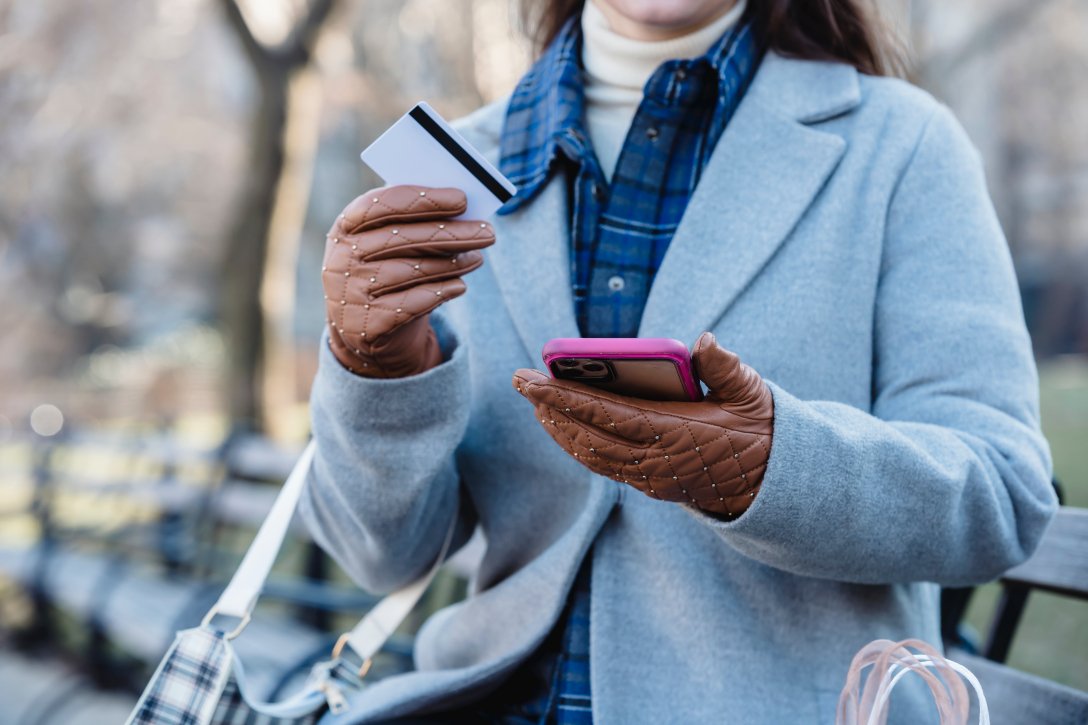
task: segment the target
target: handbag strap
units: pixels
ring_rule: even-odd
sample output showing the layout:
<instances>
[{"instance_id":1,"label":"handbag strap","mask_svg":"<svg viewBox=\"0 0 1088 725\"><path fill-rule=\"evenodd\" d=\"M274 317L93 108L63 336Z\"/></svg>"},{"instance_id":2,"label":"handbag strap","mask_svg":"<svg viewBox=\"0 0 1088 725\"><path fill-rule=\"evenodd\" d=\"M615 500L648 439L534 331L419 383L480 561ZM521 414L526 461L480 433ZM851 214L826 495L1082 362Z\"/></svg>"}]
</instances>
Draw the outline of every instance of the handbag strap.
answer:
<instances>
[{"instance_id":1,"label":"handbag strap","mask_svg":"<svg viewBox=\"0 0 1088 725\"><path fill-rule=\"evenodd\" d=\"M240 619L244 621L248 619L278 555L301 496L316 450L315 443L311 440L307 445L291 471L232 578L209 613L209 619L216 614Z\"/></svg>"},{"instance_id":2,"label":"handbag strap","mask_svg":"<svg viewBox=\"0 0 1088 725\"><path fill-rule=\"evenodd\" d=\"M413 609L444 562L452 541L457 519L455 515L448 529L441 549L435 561L427 572L415 581L388 595L371 609L350 631L341 637L341 642L348 645L366 662L373 657ZM339 656L339 647L333 656Z\"/></svg>"},{"instance_id":3,"label":"handbag strap","mask_svg":"<svg viewBox=\"0 0 1088 725\"><path fill-rule=\"evenodd\" d=\"M229 583L202 622L207 626L217 615L238 618L241 622L226 636L232 640L245 628L285 538L315 456L316 445L311 439L297 461ZM390 594L371 609L352 630L343 636L337 646L336 657L345 643L366 661L378 652L389 637L412 610L441 566L450 547L457 519L456 514L452 519L440 552L431 568L417 580Z\"/></svg>"}]
</instances>

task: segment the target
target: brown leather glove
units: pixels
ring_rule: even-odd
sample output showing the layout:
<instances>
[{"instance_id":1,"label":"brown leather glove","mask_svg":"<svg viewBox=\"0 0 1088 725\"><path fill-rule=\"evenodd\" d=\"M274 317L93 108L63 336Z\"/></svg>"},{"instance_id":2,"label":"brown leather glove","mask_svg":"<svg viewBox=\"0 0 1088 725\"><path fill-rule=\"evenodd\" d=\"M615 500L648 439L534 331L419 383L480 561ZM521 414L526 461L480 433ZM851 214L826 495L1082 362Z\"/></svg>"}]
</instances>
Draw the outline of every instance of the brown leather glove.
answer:
<instances>
[{"instance_id":1,"label":"brown leather glove","mask_svg":"<svg viewBox=\"0 0 1088 725\"><path fill-rule=\"evenodd\" d=\"M697 375L710 388L707 397L701 402L664 402L644 400L611 393L576 382L554 379L536 370L520 369L513 375L514 388L535 405L538 418L556 442L590 470L630 485L655 499L689 503L710 514L731 520L745 511L759 491L771 449L774 417L772 395L761 377L734 354L719 346L709 331L698 339L692 357Z\"/></svg>"},{"instance_id":2,"label":"brown leather glove","mask_svg":"<svg viewBox=\"0 0 1088 725\"><path fill-rule=\"evenodd\" d=\"M452 221L448 218L464 212L467 203L464 193L457 189L410 186L394 186L370 191L352 201L334 223L327 240L323 276L331 350L342 365L358 375L377 378L398 378L420 373L438 365L443 358L428 315L437 306L464 293L466 288L460 277L484 263L480 250L494 243L492 226L482 221Z\"/></svg>"}]
</instances>

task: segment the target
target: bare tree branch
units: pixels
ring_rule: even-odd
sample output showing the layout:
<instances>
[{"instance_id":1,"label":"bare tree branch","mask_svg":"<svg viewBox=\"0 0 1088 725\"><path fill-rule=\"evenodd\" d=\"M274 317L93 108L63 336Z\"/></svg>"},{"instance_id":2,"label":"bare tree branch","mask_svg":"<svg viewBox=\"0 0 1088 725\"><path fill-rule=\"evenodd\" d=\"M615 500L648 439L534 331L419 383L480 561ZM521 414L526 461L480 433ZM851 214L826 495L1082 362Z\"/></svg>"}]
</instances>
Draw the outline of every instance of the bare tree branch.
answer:
<instances>
[{"instance_id":1,"label":"bare tree branch","mask_svg":"<svg viewBox=\"0 0 1088 725\"><path fill-rule=\"evenodd\" d=\"M260 89L248 138L250 146L249 163L231 224L227 231L221 270L219 305L222 326L229 344L227 387L230 393L229 409L233 420L259 425L266 415L260 380L266 374L265 327L260 301L260 293L266 268L278 187L284 175L287 152L285 136L290 110L292 77L309 64L319 31L335 4L335 0L310 0L305 11L296 18L285 42L272 46L260 42L253 34L239 7L240 0L220 0L229 23L241 42Z\"/></svg>"},{"instance_id":2,"label":"bare tree branch","mask_svg":"<svg viewBox=\"0 0 1088 725\"><path fill-rule=\"evenodd\" d=\"M295 27L288 38L281 47L278 53L291 67L298 67L308 63L318 34L322 26L335 5L335 0L312 0L303 18Z\"/></svg>"},{"instance_id":3,"label":"bare tree branch","mask_svg":"<svg viewBox=\"0 0 1088 725\"><path fill-rule=\"evenodd\" d=\"M282 43L273 47L268 46L257 40L245 19L237 0L220 0L229 24L241 43L246 56L254 67L260 69L272 64L282 64L288 71L306 65L310 60L313 47L320 29L335 5L335 0L313 0L303 15L296 23L287 39Z\"/></svg>"},{"instance_id":4,"label":"bare tree branch","mask_svg":"<svg viewBox=\"0 0 1088 725\"><path fill-rule=\"evenodd\" d=\"M272 60L272 54L268 48L257 40L245 19L236 0L219 0L229 25L239 40L247 57L255 68L262 68Z\"/></svg>"}]
</instances>

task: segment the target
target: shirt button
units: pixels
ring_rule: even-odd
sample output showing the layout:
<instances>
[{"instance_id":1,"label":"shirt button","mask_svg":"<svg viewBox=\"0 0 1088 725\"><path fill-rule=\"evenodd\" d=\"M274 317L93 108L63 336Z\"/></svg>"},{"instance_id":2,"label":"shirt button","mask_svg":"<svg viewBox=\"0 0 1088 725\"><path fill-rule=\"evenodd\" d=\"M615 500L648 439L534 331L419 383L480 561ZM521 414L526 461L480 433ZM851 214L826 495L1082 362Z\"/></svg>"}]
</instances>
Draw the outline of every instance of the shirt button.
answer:
<instances>
[{"instance_id":1,"label":"shirt button","mask_svg":"<svg viewBox=\"0 0 1088 725\"><path fill-rule=\"evenodd\" d=\"M677 80L684 80L687 76L687 70L681 68L676 71L675 75Z\"/></svg>"},{"instance_id":2,"label":"shirt button","mask_svg":"<svg viewBox=\"0 0 1088 725\"><path fill-rule=\"evenodd\" d=\"M600 202L604 201L606 195L605 190L601 184L594 182L591 187L591 191L594 199Z\"/></svg>"},{"instance_id":3,"label":"shirt button","mask_svg":"<svg viewBox=\"0 0 1088 725\"><path fill-rule=\"evenodd\" d=\"M610 290L614 292L618 292L624 289L625 285L625 280L620 276L617 275L610 277L607 283Z\"/></svg>"},{"instance_id":4,"label":"shirt button","mask_svg":"<svg viewBox=\"0 0 1088 725\"><path fill-rule=\"evenodd\" d=\"M654 140L659 134L659 130L655 127L651 126L646 129L646 135L649 139Z\"/></svg>"}]
</instances>

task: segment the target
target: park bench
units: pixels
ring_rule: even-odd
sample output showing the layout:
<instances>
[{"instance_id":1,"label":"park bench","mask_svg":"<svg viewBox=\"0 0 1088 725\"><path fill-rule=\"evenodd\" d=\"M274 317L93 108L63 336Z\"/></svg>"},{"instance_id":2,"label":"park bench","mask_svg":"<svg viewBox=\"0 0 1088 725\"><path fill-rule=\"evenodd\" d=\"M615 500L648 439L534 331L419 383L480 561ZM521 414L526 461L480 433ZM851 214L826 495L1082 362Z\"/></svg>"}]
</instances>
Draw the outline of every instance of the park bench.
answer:
<instances>
[{"instance_id":1,"label":"park bench","mask_svg":"<svg viewBox=\"0 0 1088 725\"><path fill-rule=\"evenodd\" d=\"M214 450L187 450L162 435L133 440L84 435L37 446L34 458L31 509L42 537L31 546L0 546L0 575L29 591L37 613L29 634L38 640L56 640L48 612L58 610L87 629L81 676L74 668L21 667L27 657L8 651L0 652L0 699L11 712L35 713L36 722L62 722L75 700L85 701L82 722L114 721L105 715L130 702L178 629L195 625L217 596L243 548L273 502L279 484L292 466L296 451L280 449L257 437L235 433ZM1062 507L1033 558L1001 577L1002 597L982 655L963 649L961 641L946 641L953 658L971 668L983 683L997 723L1088 723L1088 694L1003 665L1032 589L1088 600L1088 511ZM273 576L264 597L275 604L262 610L236 644L255 692L271 697L284 692L330 649L340 614L364 612L375 600L349 584L330 583L330 565L303 527L295 525L293 558L303 571ZM57 515L58 504L71 495L108 502L119 510L140 509L147 514L121 526L71 525ZM76 446L90 446L131 456L132 460L108 477L93 477L57 465L57 459ZM408 666L412 639L404 635L391 642L388 672ZM970 595L961 591L945 599L944 623L959 623ZM464 576L480 556L480 540L459 554L452 568ZM94 685L121 686L121 694L95 696ZM440 603L456 596L447 581ZM53 684L47 688L23 684L28 678ZM118 666L117 651L137 666Z\"/></svg>"},{"instance_id":2,"label":"park bench","mask_svg":"<svg viewBox=\"0 0 1088 725\"><path fill-rule=\"evenodd\" d=\"M135 702L135 697L125 693L101 690L80 672L56 656L37 656L33 658L8 650L0 651L0 683L6 695L0 703L0 721L8 725L106 725L118 725L125 721Z\"/></svg>"},{"instance_id":3,"label":"park bench","mask_svg":"<svg viewBox=\"0 0 1088 725\"><path fill-rule=\"evenodd\" d=\"M189 450L164 436L148 436L139 440L91 434L70 435L60 440L37 440L33 457L33 489L28 508L41 535L28 545L0 545L0 577L25 589L33 605L33 620L18 639L39 645L65 638L54 620L58 617L83 629L79 659L92 684L122 689L132 699L172 640L175 630L196 625L217 597L254 531L264 518L298 451L281 449L261 438L235 433L214 450ZM333 628L370 608L376 599L351 585L331 583L329 562L302 526L295 522L291 555L296 572L279 567L266 588L263 607L236 643L254 693L265 698L281 694L330 652L336 636ZM21 688L16 680L0 680L0 702L38 712L36 689ZM400 635L389 643L383 669L393 671L409 666L412 638ZM98 459L112 459L105 477L64 463L88 450L98 452ZM120 525L100 519L81 523L78 508L94 506L126 520ZM96 722L89 712L84 722Z\"/></svg>"},{"instance_id":4,"label":"park bench","mask_svg":"<svg viewBox=\"0 0 1088 725\"><path fill-rule=\"evenodd\" d=\"M1035 553L1029 560L1005 573L1000 579L1001 594L987 639L979 655L964 649L961 642L949 643L949 656L972 670L981 682L987 697L994 722L1000 725L1083 725L1088 722L1088 693L1013 669L1004 665L1031 592L1038 589L1088 602L1088 510L1062 506ZM946 619L961 617L967 606L967 597L957 598L956 611L945 611Z\"/></svg>"}]
</instances>

